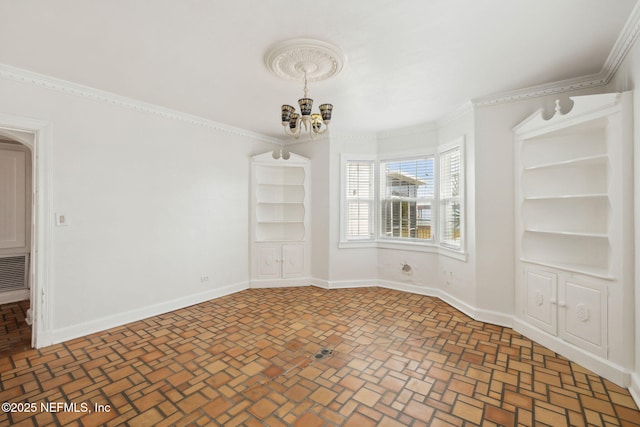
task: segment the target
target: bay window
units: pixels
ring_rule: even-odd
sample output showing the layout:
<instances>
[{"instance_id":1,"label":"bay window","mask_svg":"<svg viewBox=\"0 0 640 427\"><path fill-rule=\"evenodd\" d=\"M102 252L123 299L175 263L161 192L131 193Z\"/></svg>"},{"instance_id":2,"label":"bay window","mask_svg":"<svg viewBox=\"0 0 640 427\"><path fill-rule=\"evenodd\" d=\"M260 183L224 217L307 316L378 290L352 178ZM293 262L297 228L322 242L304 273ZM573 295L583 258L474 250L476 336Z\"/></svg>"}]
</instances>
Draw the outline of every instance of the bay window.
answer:
<instances>
[{"instance_id":1,"label":"bay window","mask_svg":"<svg viewBox=\"0 0 640 427\"><path fill-rule=\"evenodd\" d=\"M444 249L450 253L464 254L464 161L463 140L459 139L438 149L418 156L386 157L377 161L373 159L343 156L342 183L342 198L341 247L351 247L369 242L369 246L430 251Z\"/></svg>"}]
</instances>

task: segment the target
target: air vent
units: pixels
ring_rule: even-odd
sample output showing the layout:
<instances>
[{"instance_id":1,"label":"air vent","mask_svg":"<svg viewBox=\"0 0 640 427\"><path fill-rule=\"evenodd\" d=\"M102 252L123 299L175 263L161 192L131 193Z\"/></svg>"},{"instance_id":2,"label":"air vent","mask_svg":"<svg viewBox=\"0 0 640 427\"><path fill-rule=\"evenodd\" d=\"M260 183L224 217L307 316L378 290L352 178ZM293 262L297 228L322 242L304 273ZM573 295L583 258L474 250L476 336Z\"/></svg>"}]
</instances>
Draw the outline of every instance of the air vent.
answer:
<instances>
[{"instance_id":1,"label":"air vent","mask_svg":"<svg viewBox=\"0 0 640 427\"><path fill-rule=\"evenodd\" d=\"M27 274L28 256L26 255L21 256L1 257L0 260L0 292L19 290L26 289L27 287Z\"/></svg>"}]
</instances>

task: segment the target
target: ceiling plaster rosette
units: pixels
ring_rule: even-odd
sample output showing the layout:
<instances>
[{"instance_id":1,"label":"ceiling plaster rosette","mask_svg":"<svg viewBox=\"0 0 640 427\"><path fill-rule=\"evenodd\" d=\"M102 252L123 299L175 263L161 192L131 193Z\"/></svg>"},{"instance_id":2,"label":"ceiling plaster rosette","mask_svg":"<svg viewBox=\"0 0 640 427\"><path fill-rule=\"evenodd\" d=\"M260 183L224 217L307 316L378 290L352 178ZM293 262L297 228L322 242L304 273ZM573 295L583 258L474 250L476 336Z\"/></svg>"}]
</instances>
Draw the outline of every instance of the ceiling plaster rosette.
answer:
<instances>
[{"instance_id":1,"label":"ceiling plaster rosette","mask_svg":"<svg viewBox=\"0 0 640 427\"><path fill-rule=\"evenodd\" d=\"M328 79L336 75L342 70L345 60L344 54L335 46L325 42L311 39L292 39L280 42L272 46L265 56L265 62L268 68L276 75L287 80L302 81L306 75L308 82L315 82Z\"/></svg>"}]
</instances>

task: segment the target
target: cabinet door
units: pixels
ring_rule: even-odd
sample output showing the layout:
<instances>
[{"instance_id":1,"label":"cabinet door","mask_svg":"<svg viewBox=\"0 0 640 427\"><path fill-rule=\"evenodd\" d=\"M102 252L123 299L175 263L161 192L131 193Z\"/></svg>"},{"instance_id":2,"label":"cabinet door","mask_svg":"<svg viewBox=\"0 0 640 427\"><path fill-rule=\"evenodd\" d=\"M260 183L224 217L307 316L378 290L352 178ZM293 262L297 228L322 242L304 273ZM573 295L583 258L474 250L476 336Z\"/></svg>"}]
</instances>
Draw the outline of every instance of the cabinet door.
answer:
<instances>
[{"instance_id":1,"label":"cabinet door","mask_svg":"<svg viewBox=\"0 0 640 427\"><path fill-rule=\"evenodd\" d=\"M571 277L562 281L559 300L560 316L559 332L561 337L567 341L601 356L607 357L607 292L606 285L584 281Z\"/></svg>"},{"instance_id":2,"label":"cabinet door","mask_svg":"<svg viewBox=\"0 0 640 427\"><path fill-rule=\"evenodd\" d=\"M525 315L530 323L547 332L556 335L557 333L557 310L556 303L557 281L557 275L543 270L525 269L525 276L526 296Z\"/></svg>"},{"instance_id":3,"label":"cabinet door","mask_svg":"<svg viewBox=\"0 0 640 427\"><path fill-rule=\"evenodd\" d=\"M258 248L258 278L265 279L275 279L280 278L281 272L281 250L280 245L260 245Z\"/></svg>"},{"instance_id":4,"label":"cabinet door","mask_svg":"<svg viewBox=\"0 0 640 427\"><path fill-rule=\"evenodd\" d=\"M298 244L286 244L282 246L282 278L289 278L302 277L304 274L304 245Z\"/></svg>"}]
</instances>

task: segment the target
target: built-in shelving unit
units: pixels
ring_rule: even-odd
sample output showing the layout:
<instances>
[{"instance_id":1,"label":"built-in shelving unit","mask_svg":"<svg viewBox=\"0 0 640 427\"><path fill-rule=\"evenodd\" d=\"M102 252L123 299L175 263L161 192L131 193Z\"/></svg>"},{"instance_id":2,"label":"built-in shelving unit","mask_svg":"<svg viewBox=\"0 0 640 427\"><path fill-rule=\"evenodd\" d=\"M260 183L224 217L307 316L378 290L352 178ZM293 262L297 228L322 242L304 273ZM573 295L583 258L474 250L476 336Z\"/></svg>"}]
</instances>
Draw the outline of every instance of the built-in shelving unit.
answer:
<instances>
[{"instance_id":1,"label":"built-in shelving unit","mask_svg":"<svg viewBox=\"0 0 640 427\"><path fill-rule=\"evenodd\" d=\"M634 336L625 322L634 310L630 304L632 288L632 260L629 255L632 247L631 197L632 193L631 165L631 93L594 95L569 98L574 103L569 113L563 113L557 101L553 118L545 119L542 111L536 112L515 128L516 305L520 331L564 354L573 352L588 360L593 357L605 360L601 374L607 376L607 365L624 366L632 350L625 341Z\"/></svg>"},{"instance_id":2,"label":"built-in shelving unit","mask_svg":"<svg viewBox=\"0 0 640 427\"><path fill-rule=\"evenodd\" d=\"M255 156L252 160L252 223L251 227L252 241L252 286L282 286L290 280L308 276L308 253L309 185L309 160L301 156L278 151Z\"/></svg>"}]
</instances>

